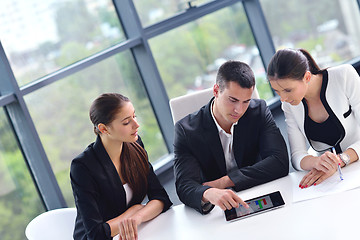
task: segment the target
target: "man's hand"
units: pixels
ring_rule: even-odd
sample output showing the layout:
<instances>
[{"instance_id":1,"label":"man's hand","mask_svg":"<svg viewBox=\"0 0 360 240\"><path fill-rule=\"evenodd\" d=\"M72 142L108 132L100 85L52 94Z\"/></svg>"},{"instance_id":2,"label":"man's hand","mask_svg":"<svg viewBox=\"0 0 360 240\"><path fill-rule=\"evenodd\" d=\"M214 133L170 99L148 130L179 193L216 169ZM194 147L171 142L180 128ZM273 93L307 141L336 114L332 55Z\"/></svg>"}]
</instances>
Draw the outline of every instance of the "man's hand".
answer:
<instances>
[{"instance_id":1,"label":"man's hand","mask_svg":"<svg viewBox=\"0 0 360 240\"><path fill-rule=\"evenodd\" d=\"M235 186L234 184L228 176L227 175L223 177L215 180L214 181L204 182L203 185L205 186L209 186L215 188L221 189L225 189L230 187L234 187Z\"/></svg>"},{"instance_id":2,"label":"man's hand","mask_svg":"<svg viewBox=\"0 0 360 240\"><path fill-rule=\"evenodd\" d=\"M249 208L249 206L238 196L233 191L229 189L225 189L209 188L204 192L203 197L203 201L212 203L214 205L218 206L223 210L235 208L239 207L239 204L243 205L244 207Z\"/></svg>"}]
</instances>

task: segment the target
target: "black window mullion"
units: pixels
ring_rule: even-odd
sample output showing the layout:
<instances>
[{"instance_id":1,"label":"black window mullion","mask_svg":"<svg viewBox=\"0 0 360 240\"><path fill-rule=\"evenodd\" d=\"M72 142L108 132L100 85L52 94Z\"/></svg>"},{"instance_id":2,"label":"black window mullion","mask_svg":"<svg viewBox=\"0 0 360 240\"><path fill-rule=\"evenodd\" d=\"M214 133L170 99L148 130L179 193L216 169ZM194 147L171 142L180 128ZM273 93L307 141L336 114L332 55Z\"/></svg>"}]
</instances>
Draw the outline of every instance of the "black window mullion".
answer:
<instances>
[{"instance_id":1,"label":"black window mullion","mask_svg":"<svg viewBox=\"0 0 360 240\"><path fill-rule=\"evenodd\" d=\"M135 61L149 99L151 105L158 123L166 145L169 152L173 152L173 145L174 127L172 123L172 118L170 108L168 103L169 99L166 92L165 88L159 73L154 59L148 43L148 39L144 35L143 29L139 18L136 12L136 8L131 0L114 0L114 4L124 30L125 34L128 38L140 37L142 39L142 43L132 48L131 51Z\"/></svg>"},{"instance_id":2,"label":"black window mullion","mask_svg":"<svg viewBox=\"0 0 360 240\"><path fill-rule=\"evenodd\" d=\"M269 63L271 58L275 53L275 47L264 15L259 0L248 0L243 2L244 10L245 10L249 23L251 29L256 43L260 53L265 69Z\"/></svg>"},{"instance_id":3,"label":"black window mullion","mask_svg":"<svg viewBox=\"0 0 360 240\"><path fill-rule=\"evenodd\" d=\"M25 160L28 165L36 186L40 194L40 197L48 210L57 208L66 207L66 203L62 194L44 150L39 137L32 120L29 112L19 88L1 43L0 44L0 89L1 95L13 94L15 97L12 102L4 106L7 115L12 126Z\"/></svg>"}]
</instances>

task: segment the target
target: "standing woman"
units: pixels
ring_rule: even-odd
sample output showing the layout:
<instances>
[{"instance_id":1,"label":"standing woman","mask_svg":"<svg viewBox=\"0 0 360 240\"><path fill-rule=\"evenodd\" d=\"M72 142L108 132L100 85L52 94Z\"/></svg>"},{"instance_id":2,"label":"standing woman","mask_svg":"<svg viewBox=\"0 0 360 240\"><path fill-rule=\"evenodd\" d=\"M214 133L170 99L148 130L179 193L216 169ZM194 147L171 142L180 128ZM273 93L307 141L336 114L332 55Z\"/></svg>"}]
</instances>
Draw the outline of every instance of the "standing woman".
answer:
<instances>
[{"instance_id":1,"label":"standing woman","mask_svg":"<svg viewBox=\"0 0 360 240\"><path fill-rule=\"evenodd\" d=\"M116 93L101 94L92 104L90 111L90 118L94 126L94 131L97 136L96 142L92 143L78 156L72 161L70 175L77 212L74 234L74 240L95 239L112 239L115 235L119 234L121 240L138 239L137 229L138 225L153 218L169 209L172 204L166 192L159 182L148 159L147 154L138 133L139 126L136 120L134 107L128 98ZM149 201L146 205L140 204L147 194Z\"/></svg>"},{"instance_id":2,"label":"standing woman","mask_svg":"<svg viewBox=\"0 0 360 240\"><path fill-rule=\"evenodd\" d=\"M309 170L298 186L302 188L318 184L335 173L339 164L343 167L357 160L360 153L360 79L358 74L352 66L347 64L321 70L309 53L303 49L296 50L290 49L278 50L272 58L268 67L268 78L273 89L281 97L282 105L286 120L293 167L298 170ZM307 141L317 154L309 154L306 143ZM330 151L333 146L336 153Z\"/></svg>"}]
</instances>

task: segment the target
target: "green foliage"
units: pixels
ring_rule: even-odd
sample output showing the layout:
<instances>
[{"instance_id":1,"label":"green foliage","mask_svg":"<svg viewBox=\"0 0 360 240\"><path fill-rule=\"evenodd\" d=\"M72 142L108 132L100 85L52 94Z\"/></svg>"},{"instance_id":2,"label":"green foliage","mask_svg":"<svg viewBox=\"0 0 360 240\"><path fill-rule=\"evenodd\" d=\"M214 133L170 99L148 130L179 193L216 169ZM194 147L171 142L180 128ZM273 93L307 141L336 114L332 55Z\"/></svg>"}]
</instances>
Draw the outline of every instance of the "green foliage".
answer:
<instances>
[{"instance_id":1,"label":"green foliage","mask_svg":"<svg viewBox=\"0 0 360 240\"><path fill-rule=\"evenodd\" d=\"M303 41L298 42L296 46L296 48L302 48L306 49L306 50L311 52L311 51L316 49L317 46L323 46L324 44L324 37L322 36L315 38L310 38Z\"/></svg>"},{"instance_id":2,"label":"green foliage","mask_svg":"<svg viewBox=\"0 0 360 240\"><path fill-rule=\"evenodd\" d=\"M9 131L10 127L8 122L8 118L6 116L5 111L1 111L0 114L0 134L1 138L0 145L0 149L1 151L12 152L16 151L18 148L17 143L18 142L14 141L14 137L11 131Z\"/></svg>"},{"instance_id":3,"label":"green foliage","mask_svg":"<svg viewBox=\"0 0 360 240\"><path fill-rule=\"evenodd\" d=\"M150 40L150 45L160 73L166 88L169 98L186 94L189 89L196 89L195 83L195 79L204 75L211 75L213 70L209 70L209 66L212 66L217 59L222 58L225 50L231 46L241 44L250 49L255 44L244 12L241 4L235 4L235 5L206 16L174 30ZM211 85L216 81L214 76L212 81Z\"/></svg>"},{"instance_id":4,"label":"green foliage","mask_svg":"<svg viewBox=\"0 0 360 240\"><path fill-rule=\"evenodd\" d=\"M20 151L19 150L11 152L1 152L0 157L0 161L4 163L5 168L0 169L0 171L6 171L11 177L12 188L10 192L0 196L0 235L2 240L19 240L25 238L24 234L26 226L34 217L44 211L43 207L40 201L32 180L28 171L27 171L25 163ZM13 138L11 142L15 142Z\"/></svg>"},{"instance_id":5,"label":"green foliage","mask_svg":"<svg viewBox=\"0 0 360 240\"><path fill-rule=\"evenodd\" d=\"M335 19L339 20L341 27L343 21L340 17L339 10L340 8L338 0L317 1L309 0L304 0L300 2L296 0L260 0L266 19L267 23L271 31L272 36L279 39L282 43L290 42L294 42L298 39L311 37L316 38L317 32L316 27L330 20Z\"/></svg>"},{"instance_id":6,"label":"green foliage","mask_svg":"<svg viewBox=\"0 0 360 240\"><path fill-rule=\"evenodd\" d=\"M134 3L136 7L139 16L143 25L143 26L147 26L156 22L164 19L173 15L173 14L182 10L178 0L174 1L164 0L145 0L147 1L141 0L134 0ZM160 16L156 17L151 17L150 11L151 12L155 12L153 11L158 11L160 12Z\"/></svg>"},{"instance_id":7,"label":"green foliage","mask_svg":"<svg viewBox=\"0 0 360 240\"><path fill-rule=\"evenodd\" d=\"M256 80L256 87L258 91L260 98L265 99L269 99L273 97L273 95L270 84L268 82L265 76L261 77L257 77Z\"/></svg>"},{"instance_id":8,"label":"green foliage","mask_svg":"<svg viewBox=\"0 0 360 240\"><path fill-rule=\"evenodd\" d=\"M67 41L61 48L61 53L60 55L56 60L57 65L61 66L65 66L71 63L73 63L81 59L89 54L89 52L82 43L74 41Z\"/></svg>"},{"instance_id":9,"label":"green foliage","mask_svg":"<svg viewBox=\"0 0 360 240\"><path fill-rule=\"evenodd\" d=\"M62 42L71 41L75 41L84 44L91 40L96 30L97 23L95 18L90 14L84 0L76 0L74 1L65 1L57 3L56 13L55 20L57 24L57 30Z\"/></svg>"},{"instance_id":10,"label":"green foliage","mask_svg":"<svg viewBox=\"0 0 360 240\"><path fill-rule=\"evenodd\" d=\"M68 205L68 207L75 207L75 204L73 195L71 187L70 176L70 167L68 167L64 169L56 172L56 178L58 182L60 189L62 189L62 191L64 198L66 201Z\"/></svg>"},{"instance_id":11,"label":"green foliage","mask_svg":"<svg viewBox=\"0 0 360 240\"><path fill-rule=\"evenodd\" d=\"M106 7L103 7L99 8L99 16L102 23L106 23L110 25L112 27L120 27L119 20L118 18L114 16L113 12L110 12Z\"/></svg>"},{"instance_id":12,"label":"green foliage","mask_svg":"<svg viewBox=\"0 0 360 240\"><path fill-rule=\"evenodd\" d=\"M330 56L334 63L335 62L340 62L344 59L340 56L338 55L340 54L335 53L331 53L331 55Z\"/></svg>"}]
</instances>

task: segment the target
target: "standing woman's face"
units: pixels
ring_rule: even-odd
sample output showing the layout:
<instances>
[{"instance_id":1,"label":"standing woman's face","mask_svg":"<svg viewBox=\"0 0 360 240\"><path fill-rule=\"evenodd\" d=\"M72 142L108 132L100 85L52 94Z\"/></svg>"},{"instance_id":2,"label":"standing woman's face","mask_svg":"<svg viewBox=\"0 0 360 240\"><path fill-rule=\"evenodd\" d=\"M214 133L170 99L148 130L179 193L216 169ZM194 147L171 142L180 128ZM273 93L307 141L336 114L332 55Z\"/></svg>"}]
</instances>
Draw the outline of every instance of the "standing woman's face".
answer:
<instances>
[{"instance_id":1,"label":"standing woman's face","mask_svg":"<svg viewBox=\"0 0 360 240\"><path fill-rule=\"evenodd\" d=\"M138 138L138 131L139 125L137 122L135 114L135 110L131 102L125 102L124 104L116 115L114 119L110 124L106 125L106 133L108 137L112 140L122 142L135 142Z\"/></svg>"},{"instance_id":2,"label":"standing woman's face","mask_svg":"<svg viewBox=\"0 0 360 240\"><path fill-rule=\"evenodd\" d=\"M308 86L307 81L305 76L302 80L290 79L289 78L285 79L270 79L270 82L271 86L274 90L280 97L282 102L287 102L291 104L292 105L297 105L301 102L305 95L307 91Z\"/></svg>"}]
</instances>

